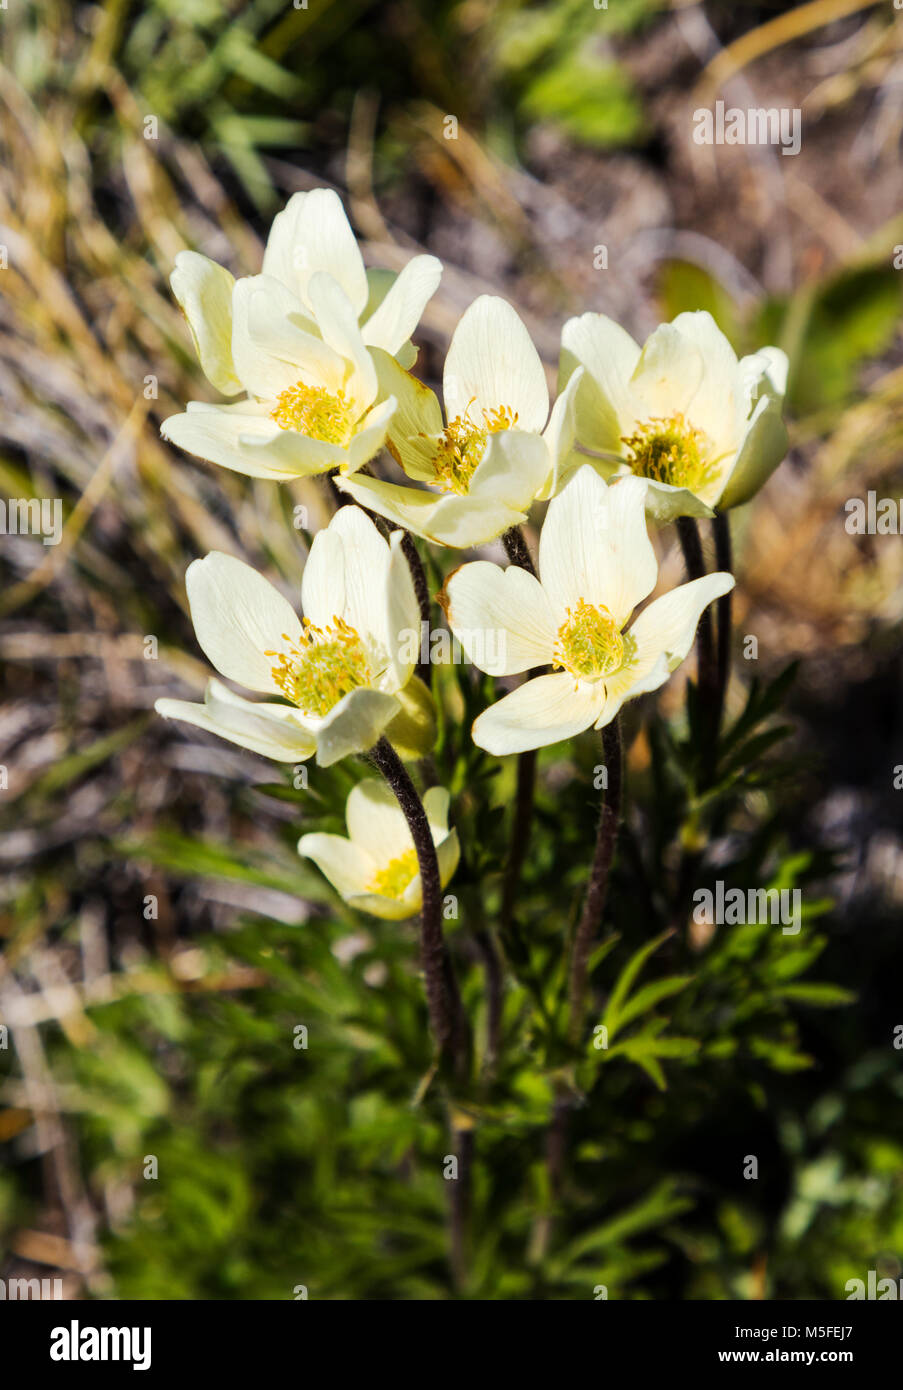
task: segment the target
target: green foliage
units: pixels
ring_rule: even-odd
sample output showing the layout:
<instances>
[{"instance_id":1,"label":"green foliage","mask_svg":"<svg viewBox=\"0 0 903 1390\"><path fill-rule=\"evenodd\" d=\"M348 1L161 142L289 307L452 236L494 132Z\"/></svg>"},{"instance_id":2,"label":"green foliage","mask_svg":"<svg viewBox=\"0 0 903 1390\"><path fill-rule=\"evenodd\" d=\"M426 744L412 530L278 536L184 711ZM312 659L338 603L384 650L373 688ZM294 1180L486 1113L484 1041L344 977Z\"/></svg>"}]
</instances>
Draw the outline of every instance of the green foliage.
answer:
<instances>
[{"instance_id":1,"label":"green foliage","mask_svg":"<svg viewBox=\"0 0 903 1390\"><path fill-rule=\"evenodd\" d=\"M711 775L704 775L694 745L695 695L684 729L651 718L648 767L634 775L605 922L589 966L593 1002L584 1034L575 1044L567 1028L567 950L597 818L591 772L599 751L592 734L543 756L534 833L515 920L501 936L497 931L514 766L496 764L465 735L487 696L486 680L469 667L449 665L435 673L444 717L436 772L451 788L465 856L453 884L459 915L447 924L468 1013L477 1021L475 1080L456 1089L456 1112L472 1129L475 1144L466 1298L593 1298L601 1284L615 1297L665 1296L674 1279L716 1298L743 1290L749 1260L779 1213L767 1184L736 1192L723 1174L738 1173L751 1141L706 1137L714 1112L794 1113L786 1088L812 1066L800 1023L811 1011L845 1006L853 996L836 981L808 978L826 943L814 924L830 907L816 892L832 865L792 850L787 837L789 770L773 720L786 703L793 672L751 686L744 709L722 736ZM446 1249L449 1136L443 1085L434 1073L413 925L361 920L293 850L298 832L340 828L348 787L368 770L361 764L314 772L309 789L295 788L290 771L245 793L253 805L294 810L267 851L210 843L167 827L117 848L178 878L230 881L277 893L258 913L240 913L231 930L194 941L200 960L188 977L159 965L127 971L118 998L90 1007L91 1043L54 1030L47 1039L52 1066L78 1117L80 1155L92 1189L124 1184L135 1206L113 1223L106 1259L120 1298L295 1298L301 1285L313 1299L442 1299L451 1291ZM799 1240L826 1241L858 1198L856 1155L830 1157L839 1182L815 1183L820 1164L796 1143L779 1160L790 1191L773 1271L774 1291L807 1294L824 1282L799 1255ZM693 919L694 891L715 877L736 884L804 889L801 930L789 940L776 923L703 927ZM487 949L503 952L510 972L495 1063L487 1055ZM572 1169L557 1185L546 1166L549 1125L565 1114ZM847 1237L834 1272L855 1268L862 1242ZM3 1189L4 1225L21 1217L23 1196ZM882 1211L895 1210L895 1171L889 1154ZM302 925L279 908L299 897L309 905ZM728 1148L717 1160L718 1181L710 1173L707 1144Z\"/></svg>"}]
</instances>

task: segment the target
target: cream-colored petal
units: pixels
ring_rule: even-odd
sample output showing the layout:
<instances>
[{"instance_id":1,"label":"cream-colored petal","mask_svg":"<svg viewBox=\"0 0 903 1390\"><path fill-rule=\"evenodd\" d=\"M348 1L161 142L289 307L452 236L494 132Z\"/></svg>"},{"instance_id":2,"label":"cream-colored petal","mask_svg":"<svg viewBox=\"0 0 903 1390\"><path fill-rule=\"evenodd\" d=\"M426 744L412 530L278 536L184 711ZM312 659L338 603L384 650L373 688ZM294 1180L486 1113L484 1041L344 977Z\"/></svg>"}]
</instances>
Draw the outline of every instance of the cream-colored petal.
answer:
<instances>
[{"instance_id":1,"label":"cream-colored petal","mask_svg":"<svg viewBox=\"0 0 903 1390\"><path fill-rule=\"evenodd\" d=\"M361 852L359 848L342 836L317 832L303 835L298 842L298 853L312 860L345 901L367 892L375 872L375 867Z\"/></svg>"},{"instance_id":2,"label":"cream-colored petal","mask_svg":"<svg viewBox=\"0 0 903 1390\"><path fill-rule=\"evenodd\" d=\"M521 465L525 458L516 442L511 448L497 445L507 435L492 435L488 452L471 481L471 495L430 492L356 474L353 478L336 477L336 484L360 505L429 541L463 550L490 541L527 518L528 501L518 508L507 496L528 494L532 498L542 479L547 457L545 441L532 435L532 444L537 447L529 453L527 470ZM474 489L479 468L484 468L492 455L484 489Z\"/></svg>"},{"instance_id":3,"label":"cream-colored petal","mask_svg":"<svg viewBox=\"0 0 903 1390\"><path fill-rule=\"evenodd\" d=\"M468 496L475 508L489 502L503 502L525 513L544 486L550 466L550 457L546 441L539 435L526 433L518 428L491 434L488 439L484 455L471 477Z\"/></svg>"},{"instance_id":4,"label":"cream-colored petal","mask_svg":"<svg viewBox=\"0 0 903 1390\"><path fill-rule=\"evenodd\" d=\"M788 435L782 416L782 402L774 397L762 399L759 403L719 503L720 509L725 510L745 503L761 488L786 455L788 444Z\"/></svg>"},{"instance_id":5,"label":"cream-colored petal","mask_svg":"<svg viewBox=\"0 0 903 1390\"><path fill-rule=\"evenodd\" d=\"M173 293L187 320L201 367L214 388L229 397L242 391L242 384L236 372L232 354L232 298L235 281L230 272L205 256L192 251L184 251L177 254L170 281Z\"/></svg>"},{"instance_id":6,"label":"cream-colored petal","mask_svg":"<svg viewBox=\"0 0 903 1390\"><path fill-rule=\"evenodd\" d=\"M387 483L365 475L356 474L352 477L337 476L335 481L340 490L352 497L360 506L368 509L421 537L435 539L428 528L439 499L437 493L396 484Z\"/></svg>"},{"instance_id":7,"label":"cream-colored petal","mask_svg":"<svg viewBox=\"0 0 903 1390\"><path fill-rule=\"evenodd\" d=\"M356 317L360 315L368 301L367 279L360 251L338 195L329 188L294 194L284 210L274 218L264 257L263 270L280 280L312 307L308 292L310 279L316 272L325 271L340 285L351 304Z\"/></svg>"},{"instance_id":8,"label":"cream-colored petal","mask_svg":"<svg viewBox=\"0 0 903 1390\"><path fill-rule=\"evenodd\" d=\"M582 682L576 685L573 677L566 673L539 676L529 680L485 711L475 720L472 731L474 743L495 755L518 753L562 741L590 727L598 716L604 702L604 689L600 683Z\"/></svg>"},{"instance_id":9,"label":"cream-colored petal","mask_svg":"<svg viewBox=\"0 0 903 1390\"><path fill-rule=\"evenodd\" d=\"M315 734L317 743L317 763L321 766L329 766L346 756L367 751L375 745L399 709L399 700L393 695L363 686L345 695L323 720L306 719L305 724Z\"/></svg>"},{"instance_id":10,"label":"cream-colored petal","mask_svg":"<svg viewBox=\"0 0 903 1390\"><path fill-rule=\"evenodd\" d=\"M626 701L659 688L668 678L670 673L665 655L653 657L646 654L626 666L605 681L605 702L601 713L593 726L599 730L612 721Z\"/></svg>"},{"instance_id":11,"label":"cream-colored petal","mask_svg":"<svg viewBox=\"0 0 903 1390\"><path fill-rule=\"evenodd\" d=\"M295 763L308 759L315 752L315 742L309 733L295 722L291 709L265 702L256 704L242 699L213 679L208 684L204 704L168 699L157 700L155 708L163 717L178 719L203 729L260 755L280 762Z\"/></svg>"},{"instance_id":12,"label":"cream-colored petal","mask_svg":"<svg viewBox=\"0 0 903 1390\"><path fill-rule=\"evenodd\" d=\"M704 377L690 408L691 424L705 432L712 444L712 453L716 456L734 452L737 438L734 422L735 414L735 390L737 382L737 357L729 341L719 328L711 314L706 311L682 312L672 322L672 326L699 349L704 363Z\"/></svg>"},{"instance_id":13,"label":"cream-colored petal","mask_svg":"<svg viewBox=\"0 0 903 1390\"><path fill-rule=\"evenodd\" d=\"M739 383L738 396L746 402L744 410L751 412L741 427L741 441L738 453L720 501L722 509L741 505L755 494L786 455L788 438L782 415L789 359L780 349L766 348L740 362L738 370Z\"/></svg>"},{"instance_id":14,"label":"cream-colored petal","mask_svg":"<svg viewBox=\"0 0 903 1390\"><path fill-rule=\"evenodd\" d=\"M482 295L466 310L453 333L445 362L443 388L447 418L468 417L477 425L482 425L481 411L493 412L503 408L516 413L518 430L540 432L546 424L549 408L547 383L542 363L525 326L511 305L499 297Z\"/></svg>"},{"instance_id":15,"label":"cream-colored petal","mask_svg":"<svg viewBox=\"0 0 903 1390\"><path fill-rule=\"evenodd\" d=\"M314 321L306 316L300 299L272 277L258 276L247 281L247 328L252 347L261 350L268 358L276 358L288 365L293 384L300 380L311 386L320 386L334 395L343 388L347 374L347 364L344 358L323 340ZM277 394L264 376L254 376L258 386L268 384L268 398Z\"/></svg>"},{"instance_id":16,"label":"cream-colored petal","mask_svg":"<svg viewBox=\"0 0 903 1390\"><path fill-rule=\"evenodd\" d=\"M364 343L354 310L343 289L331 275L319 271L311 277L307 290L307 294L319 328L326 342L350 364L351 370L344 387L346 396L355 406L359 415L375 401L377 394L377 378L373 361Z\"/></svg>"},{"instance_id":17,"label":"cream-colored petal","mask_svg":"<svg viewBox=\"0 0 903 1390\"><path fill-rule=\"evenodd\" d=\"M363 638L374 653L379 655L381 665L389 659L389 633L388 594L391 558L389 546L369 517L359 507L345 506L338 510L329 523L328 533L341 541L340 569L345 601L339 615Z\"/></svg>"},{"instance_id":18,"label":"cream-colored petal","mask_svg":"<svg viewBox=\"0 0 903 1390\"><path fill-rule=\"evenodd\" d=\"M314 476L334 468L344 466L348 457L347 451L339 445L317 439L293 429L278 429L277 433L263 444L255 442L243 434L238 438L241 452L248 465L242 470L254 475L279 479Z\"/></svg>"},{"instance_id":19,"label":"cream-colored petal","mask_svg":"<svg viewBox=\"0 0 903 1390\"><path fill-rule=\"evenodd\" d=\"M660 527L672 522L681 516L710 517L714 514L711 506L700 497L686 488L674 486L648 479L646 498L646 509L648 517L655 525Z\"/></svg>"},{"instance_id":20,"label":"cream-colored petal","mask_svg":"<svg viewBox=\"0 0 903 1390\"><path fill-rule=\"evenodd\" d=\"M212 552L202 559L192 562L185 576L192 619L199 644L215 668L223 675L253 690L282 694L272 675L273 660L266 655L267 650L283 650L282 633L295 642L300 637L301 625L291 605L266 579L242 561L220 552Z\"/></svg>"},{"instance_id":21,"label":"cream-colored petal","mask_svg":"<svg viewBox=\"0 0 903 1390\"><path fill-rule=\"evenodd\" d=\"M348 905L355 910L385 921L402 921L418 914L421 907L419 891L411 897L416 896L416 903L409 902L407 894L399 899L388 896L369 894L356 895L348 899ZM419 886L419 875L415 881Z\"/></svg>"},{"instance_id":22,"label":"cream-colored petal","mask_svg":"<svg viewBox=\"0 0 903 1390\"><path fill-rule=\"evenodd\" d=\"M657 561L645 525L646 480L629 476L618 479L608 487L592 466L582 466L559 495L550 503L540 537L539 564L541 580L559 623L564 621L566 610L575 608L580 601L607 608L618 625L623 626L635 606L653 590L657 576Z\"/></svg>"},{"instance_id":23,"label":"cream-colored petal","mask_svg":"<svg viewBox=\"0 0 903 1390\"><path fill-rule=\"evenodd\" d=\"M424 795L423 800L424 807L430 826L433 841L438 846L449 833L448 822L451 796L447 788L440 786L435 786L428 789Z\"/></svg>"},{"instance_id":24,"label":"cream-colored petal","mask_svg":"<svg viewBox=\"0 0 903 1390\"><path fill-rule=\"evenodd\" d=\"M449 625L468 656L478 668L494 676L510 675L548 664L552 659L557 627L548 597L537 579L517 565L505 569L484 560L466 564L454 571L446 583L444 606Z\"/></svg>"},{"instance_id":25,"label":"cream-colored petal","mask_svg":"<svg viewBox=\"0 0 903 1390\"><path fill-rule=\"evenodd\" d=\"M370 633L381 640L387 655L387 666L384 688L397 690L406 684L413 672L416 661L411 659L411 645L407 639L409 632L420 632L420 609L415 592L410 567L402 549L403 534L395 530L389 540L389 560L384 593L378 593L375 577L369 584L366 599L366 610L362 610L361 621L366 623Z\"/></svg>"},{"instance_id":26,"label":"cream-colored petal","mask_svg":"<svg viewBox=\"0 0 903 1390\"><path fill-rule=\"evenodd\" d=\"M426 304L438 287L442 273L442 265L438 259L429 255L418 255L411 259L398 275L378 306L362 327L364 341L368 346L381 348L394 356L405 344L417 327Z\"/></svg>"},{"instance_id":27,"label":"cream-colored petal","mask_svg":"<svg viewBox=\"0 0 903 1390\"><path fill-rule=\"evenodd\" d=\"M352 788L346 803L346 822L350 840L367 854L378 869L384 869L394 860L414 848L414 843L405 817L394 794L387 784L380 778L367 778Z\"/></svg>"},{"instance_id":28,"label":"cream-colored petal","mask_svg":"<svg viewBox=\"0 0 903 1390\"><path fill-rule=\"evenodd\" d=\"M562 390L580 365L586 370L578 392L576 407L577 438L584 447L601 452L622 453L621 436L627 432L627 425L633 421L633 397L630 381L640 357L640 348L625 330L613 320L602 314L588 313L567 322L563 327L558 390Z\"/></svg>"},{"instance_id":29,"label":"cream-colored petal","mask_svg":"<svg viewBox=\"0 0 903 1390\"><path fill-rule=\"evenodd\" d=\"M453 829L446 838L437 844L437 857L439 865L441 887L446 887L458 866L460 855L460 844L457 831Z\"/></svg>"},{"instance_id":30,"label":"cream-colored petal","mask_svg":"<svg viewBox=\"0 0 903 1390\"><path fill-rule=\"evenodd\" d=\"M663 654L671 672L685 659L691 648L702 612L713 600L733 589L734 577L726 572L716 572L679 586L651 603L639 616L630 629L630 635L635 643L638 659L645 667Z\"/></svg>"},{"instance_id":31,"label":"cream-colored petal","mask_svg":"<svg viewBox=\"0 0 903 1390\"><path fill-rule=\"evenodd\" d=\"M263 407L255 402L243 401L226 407L214 406L199 402L190 402L186 413L168 418L160 429L163 437L187 452L246 475L281 481L295 477L315 475L344 462L347 453L338 446L312 439L295 431L281 431Z\"/></svg>"},{"instance_id":32,"label":"cream-colored petal","mask_svg":"<svg viewBox=\"0 0 903 1390\"><path fill-rule=\"evenodd\" d=\"M276 353L265 350L251 334L251 305L263 295L265 303L282 292L277 282L259 276L243 278L236 282L232 300L232 352L236 372L246 390L252 395L262 400L273 401L283 392L295 384L301 375L297 363L286 361ZM259 317L259 312L255 312L255 322Z\"/></svg>"},{"instance_id":33,"label":"cream-colored petal","mask_svg":"<svg viewBox=\"0 0 903 1390\"><path fill-rule=\"evenodd\" d=\"M574 448L577 436L577 399L579 388L585 375L585 369L579 366L570 378L553 406L549 422L543 436L548 449L551 466L546 482L538 495L540 501L558 494L564 484L566 477L578 465L574 458Z\"/></svg>"},{"instance_id":34,"label":"cream-colored petal","mask_svg":"<svg viewBox=\"0 0 903 1390\"><path fill-rule=\"evenodd\" d=\"M449 494L442 497L431 514L428 528L421 533L438 544L462 550L488 543L513 527L523 524L527 519L527 507L518 509L502 498L473 496L462 497Z\"/></svg>"},{"instance_id":35,"label":"cream-colored petal","mask_svg":"<svg viewBox=\"0 0 903 1390\"><path fill-rule=\"evenodd\" d=\"M344 547L341 536L331 524L314 536L301 579L301 600L303 614L315 627L323 628L333 623L335 617L341 617L346 606L344 563Z\"/></svg>"},{"instance_id":36,"label":"cream-colored petal","mask_svg":"<svg viewBox=\"0 0 903 1390\"><path fill-rule=\"evenodd\" d=\"M641 421L682 413L692 417L692 403L704 379L705 362L700 348L671 324L661 324L646 341L629 383L636 403L637 419Z\"/></svg>"}]
</instances>

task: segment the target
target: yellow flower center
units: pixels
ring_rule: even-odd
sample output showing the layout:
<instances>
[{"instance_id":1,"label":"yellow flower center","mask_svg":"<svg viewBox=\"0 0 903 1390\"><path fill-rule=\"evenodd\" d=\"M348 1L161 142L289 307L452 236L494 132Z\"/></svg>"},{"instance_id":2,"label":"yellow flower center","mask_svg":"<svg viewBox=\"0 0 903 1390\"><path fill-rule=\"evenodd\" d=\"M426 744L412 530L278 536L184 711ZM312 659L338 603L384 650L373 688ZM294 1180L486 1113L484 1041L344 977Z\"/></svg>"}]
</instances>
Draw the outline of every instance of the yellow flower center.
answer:
<instances>
[{"instance_id":1,"label":"yellow flower center","mask_svg":"<svg viewBox=\"0 0 903 1390\"><path fill-rule=\"evenodd\" d=\"M352 409L342 390L332 395L322 387L309 386L299 381L278 395L271 417L283 430L294 430L314 439L344 447L350 440L353 430Z\"/></svg>"},{"instance_id":2,"label":"yellow flower center","mask_svg":"<svg viewBox=\"0 0 903 1390\"><path fill-rule=\"evenodd\" d=\"M519 415L508 407L504 406L489 410L482 410L482 424L476 424L469 416L469 405L464 414L449 422L439 441L437 453L433 461L435 479L444 491L464 495L468 493L471 477L482 459L488 436L515 427Z\"/></svg>"},{"instance_id":3,"label":"yellow flower center","mask_svg":"<svg viewBox=\"0 0 903 1390\"><path fill-rule=\"evenodd\" d=\"M392 860L373 877L370 886L371 891L379 895L396 899L400 899L414 877L420 871L416 851L413 847Z\"/></svg>"},{"instance_id":4,"label":"yellow flower center","mask_svg":"<svg viewBox=\"0 0 903 1390\"><path fill-rule=\"evenodd\" d=\"M634 473L658 482L685 488L697 493L712 479L714 466L707 456L707 437L703 431L692 426L679 411L669 417L652 418L639 426L634 434L621 440L628 449L628 461Z\"/></svg>"},{"instance_id":5,"label":"yellow flower center","mask_svg":"<svg viewBox=\"0 0 903 1390\"><path fill-rule=\"evenodd\" d=\"M591 605L581 598L574 609L567 608L567 620L558 630L553 658L554 666L562 668L577 678L594 678L608 675L622 667L631 640L622 633L608 609Z\"/></svg>"},{"instance_id":6,"label":"yellow flower center","mask_svg":"<svg viewBox=\"0 0 903 1390\"><path fill-rule=\"evenodd\" d=\"M275 682L286 697L306 714L312 716L325 716L343 696L356 688L370 684L372 674L366 649L358 633L340 617L334 616L332 624L320 629L304 618L304 629L296 645L287 634L281 634L288 647L282 652L266 651L265 655L277 658L271 672Z\"/></svg>"}]
</instances>

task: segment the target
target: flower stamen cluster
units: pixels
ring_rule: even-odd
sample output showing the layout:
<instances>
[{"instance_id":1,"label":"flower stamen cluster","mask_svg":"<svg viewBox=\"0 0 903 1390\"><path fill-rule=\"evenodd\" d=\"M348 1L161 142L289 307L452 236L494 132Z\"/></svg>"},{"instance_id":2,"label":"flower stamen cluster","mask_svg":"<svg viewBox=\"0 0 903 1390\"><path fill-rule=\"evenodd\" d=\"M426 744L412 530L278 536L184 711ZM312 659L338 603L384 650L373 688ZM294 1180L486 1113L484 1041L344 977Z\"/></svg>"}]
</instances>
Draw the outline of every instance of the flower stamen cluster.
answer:
<instances>
[{"instance_id":1,"label":"flower stamen cluster","mask_svg":"<svg viewBox=\"0 0 903 1390\"><path fill-rule=\"evenodd\" d=\"M271 417L282 430L294 430L311 438L343 447L347 445L353 434L353 411L342 390L332 394L322 387L311 386L299 381L277 396Z\"/></svg>"},{"instance_id":2,"label":"flower stamen cluster","mask_svg":"<svg viewBox=\"0 0 903 1390\"><path fill-rule=\"evenodd\" d=\"M668 417L654 417L639 425L633 435L621 437L628 450L627 461L635 474L659 483L685 488L698 493L713 476L713 465L707 455L707 437L703 431L691 425L680 411Z\"/></svg>"},{"instance_id":3,"label":"flower stamen cluster","mask_svg":"<svg viewBox=\"0 0 903 1390\"><path fill-rule=\"evenodd\" d=\"M446 491L464 495L468 493L471 477L482 459L488 435L515 428L519 413L506 406L482 410L482 424L475 423L470 417L468 405L467 411L451 420L441 436L438 450L433 463L436 482Z\"/></svg>"},{"instance_id":4,"label":"flower stamen cluster","mask_svg":"<svg viewBox=\"0 0 903 1390\"><path fill-rule=\"evenodd\" d=\"M305 619L303 631L297 644L286 634L281 634L288 647L283 651L266 650L265 655L277 658L272 670L273 679L286 698L308 715L324 717L348 692L371 683L372 674L366 649L358 633L340 617L334 615L332 624L320 629Z\"/></svg>"},{"instance_id":5,"label":"flower stamen cluster","mask_svg":"<svg viewBox=\"0 0 903 1390\"><path fill-rule=\"evenodd\" d=\"M416 849L412 847L393 859L383 868L375 874L370 885L370 892L397 900L402 898L409 885L419 871Z\"/></svg>"},{"instance_id":6,"label":"flower stamen cluster","mask_svg":"<svg viewBox=\"0 0 903 1390\"><path fill-rule=\"evenodd\" d=\"M624 663L626 648L625 636L607 608L589 604L581 597L574 609L568 608L566 622L558 629L552 665L567 671L579 680L603 677L619 669Z\"/></svg>"}]
</instances>

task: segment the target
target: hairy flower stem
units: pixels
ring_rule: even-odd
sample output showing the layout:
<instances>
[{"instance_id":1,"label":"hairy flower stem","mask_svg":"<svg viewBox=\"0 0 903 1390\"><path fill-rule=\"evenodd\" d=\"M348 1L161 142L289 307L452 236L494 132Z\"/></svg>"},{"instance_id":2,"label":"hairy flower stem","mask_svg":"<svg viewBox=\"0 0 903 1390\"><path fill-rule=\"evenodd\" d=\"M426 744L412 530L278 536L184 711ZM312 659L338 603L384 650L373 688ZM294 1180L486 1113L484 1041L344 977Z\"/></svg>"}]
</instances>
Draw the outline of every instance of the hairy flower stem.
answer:
<instances>
[{"instance_id":1,"label":"hairy flower stem","mask_svg":"<svg viewBox=\"0 0 903 1390\"><path fill-rule=\"evenodd\" d=\"M622 755L619 720L617 717L602 730L603 754L608 782L600 812L595 850L581 916L574 936L569 983L569 1035L572 1042L579 1042L583 1024L589 959L605 907L611 866L616 842L621 811L622 783Z\"/></svg>"},{"instance_id":2,"label":"hairy flower stem","mask_svg":"<svg viewBox=\"0 0 903 1390\"><path fill-rule=\"evenodd\" d=\"M503 882L500 927L503 939L511 927L520 879L528 848L534 801L537 759L536 750L528 750L518 755L515 804L507 859ZM524 569L535 577L536 572L521 529L514 527L505 532L501 539L510 563ZM528 680L540 674L540 670L532 670L527 673Z\"/></svg>"},{"instance_id":3,"label":"hairy flower stem","mask_svg":"<svg viewBox=\"0 0 903 1390\"><path fill-rule=\"evenodd\" d=\"M420 613L421 627L421 639L417 649L422 652L424 645L422 635L424 631L429 635L431 615L429 587L426 572L412 536L408 531L403 531L401 547L409 568ZM429 659L423 660L418 659L417 674L429 688L431 683L432 669ZM430 643L427 636L427 650Z\"/></svg>"},{"instance_id":4,"label":"hairy flower stem","mask_svg":"<svg viewBox=\"0 0 903 1390\"><path fill-rule=\"evenodd\" d=\"M719 734L723 715L730 668L732 611L732 594L730 591L717 599L717 687L714 711L715 737ZM732 572L732 550L729 517L726 512L716 512L713 522L716 567L717 571Z\"/></svg>"},{"instance_id":5,"label":"hairy flower stem","mask_svg":"<svg viewBox=\"0 0 903 1390\"><path fill-rule=\"evenodd\" d=\"M569 983L569 1040L578 1045L582 1033L588 978L588 963L603 914L620 818L623 772L619 722L617 718L602 730L603 754L609 782L601 807L594 855L582 911L573 942ZM562 1078L555 1083L555 1099L546 1138L546 1168L548 1183L548 1209L539 1216L534 1226L530 1252L530 1262L541 1267L547 1255L552 1238L556 1209L560 1203L567 1164L568 1135L574 1094Z\"/></svg>"},{"instance_id":6,"label":"hairy flower stem","mask_svg":"<svg viewBox=\"0 0 903 1390\"><path fill-rule=\"evenodd\" d=\"M526 570L535 577L536 571L523 534L519 527L512 527L501 535L502 543L510 563Z\"/></svg>"},{"instance_id":7,"label":"hairy flower stem","mask_svg":"<svg viewBox=\"0 0 903 1390\"><path fill-rule=\"evenodd\" d=\"M392 790L407 821L416 851L422 887L421 956L431 1028L438 1048L440 1062L450 1064L458 1081L465 1080L469 1066L469 1031L451 961L442 931L442 898L438 860L427 816L421 799L402 761L385 735L370 751L369 756Z\"/></svg>"},{"instance_id":8,"label":"hairy flower stem","mask_svg":"<svg viewBox=\"0 0 903 1390\"><path fill-rule=\"evenodd\" d=\"M718 671L711 611L706 607L700 618L697 631L697 677L700 707L705 731L704 763L708 772L712 772L717 745ZM707 574L697 522L693 517L678 517L676 524L688 577L692 581Z\"/></svg>"}]
</instances>

